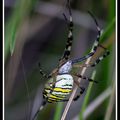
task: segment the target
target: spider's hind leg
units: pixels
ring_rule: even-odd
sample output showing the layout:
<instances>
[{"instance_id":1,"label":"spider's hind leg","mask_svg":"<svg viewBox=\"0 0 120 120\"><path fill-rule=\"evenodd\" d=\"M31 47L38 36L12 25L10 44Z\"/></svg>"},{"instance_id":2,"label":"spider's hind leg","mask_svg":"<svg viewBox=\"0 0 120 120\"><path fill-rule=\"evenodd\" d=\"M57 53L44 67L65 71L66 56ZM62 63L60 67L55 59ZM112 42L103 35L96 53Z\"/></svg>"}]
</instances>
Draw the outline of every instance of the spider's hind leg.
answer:
<instances>
[{"instance_id":1,"label":"spider's hind leg","mask_svg":"<svg viewBox=\"0 0 120 120\"><path fill-rule=\"evenodd\" d=\"M84 93L85 89L85 88L80 86L80 82L74 79L75 84L81 89L78 95L73 99L74 101L78 100L80 96ZM93 82L97 83L98 82L87 77L83 76L79 74L73 74L73 75L82 79L88 80L89 82Z\"/></svg>"},{"instance_id":2,"label":"spider's hind leg","mask_svg":"<svg viewBox=\"0 0 120 120\"><path fill-rule=\"evenodd\" d=\"M85 76L83 76L79 74L75 74L73 75L82 79L87 80L90 82L93 82L98 83L98 82L92 79ZM77 84L79 83L78 81ZM75 82L76 82L76 81L75 80Z\"/></svg>"},{"instance_id":3,"label":"spider's hind leg","mask_svg":"<svg viewBox=\"0 0 120 120\"><path fill-rule=\"evenodd\" d=\"M42 70L40 63L38 63L39 69L40 74L45 78L49 78L51 76L47 74Z\"/></svg>"}]
</instances>

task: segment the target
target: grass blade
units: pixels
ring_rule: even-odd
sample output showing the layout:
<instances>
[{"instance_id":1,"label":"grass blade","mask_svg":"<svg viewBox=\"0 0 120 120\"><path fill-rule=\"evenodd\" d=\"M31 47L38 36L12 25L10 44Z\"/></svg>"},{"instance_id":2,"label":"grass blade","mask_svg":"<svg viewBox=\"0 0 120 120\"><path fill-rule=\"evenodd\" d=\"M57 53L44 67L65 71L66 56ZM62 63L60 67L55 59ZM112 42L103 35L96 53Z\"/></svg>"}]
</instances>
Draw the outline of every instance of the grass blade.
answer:
<instances>
[{"instance_id":1,"label":"grass blade","mask_svg":"<svg viewBox=\"0 0 120 120\"><path fill-rule=\"evenodd\" d=\"M115 81L112 88L112 91L109 102L106 113L105 118L104 120L110 120L112 113L115 101Z\"/></svg>"},{"instance_id":2,"label":"grass blade","mask_svg":"<svg viewBox=\"0 0 120 120\"><path fill-rule=\"evenodd\" d=\"M94 82L90 82L88 87L86 95L84 99L84 100L80 114L79 118L81 119L79 120L83 120L83 114L85 110L88 103L90 94L92 89L93 83ZM96 71L93 71L92 77L93 81L95 79Z\"/></svg>"},{"instance_id":3,"label":"grass blade","mask_svg":"<svg viewBox=\"0 0 120 120\"><path fill-rule=\"evenodd\" d=\"M103 41L109 37L110 37L110 36L115 29L115 18L113 18L104 31L100 39L100 41Z\"/></svg>"},{"instance_id":4,"label":"grass blade","mask_svg":"<svg viewBox=\"0 0 120 120\"><path fill-rule=\"evenodd\" d=\"M57 103L56 108L56 109L54 117L54 120L60 120L62 110L63 106L63 104L64 103L61 102Z\"/></svg>"},{"instance_id":5,"label":"grass blade","mask_svg":"<svg viewBox=\"0 0 120 120\"><path fill-rule=\"evenodd\" d=\"M37 0L30 0L32 1L28 0L25 1L23 1L25 0L17 1L15 8L14 7L13 12L11 16L7 22L5 26L5 58L6 58L10 50L11 55L13 54L15 46L16 38L19 31L20 27L22 23L25 19L30 13L34 5Z\"/></svg>"}]
</instances>

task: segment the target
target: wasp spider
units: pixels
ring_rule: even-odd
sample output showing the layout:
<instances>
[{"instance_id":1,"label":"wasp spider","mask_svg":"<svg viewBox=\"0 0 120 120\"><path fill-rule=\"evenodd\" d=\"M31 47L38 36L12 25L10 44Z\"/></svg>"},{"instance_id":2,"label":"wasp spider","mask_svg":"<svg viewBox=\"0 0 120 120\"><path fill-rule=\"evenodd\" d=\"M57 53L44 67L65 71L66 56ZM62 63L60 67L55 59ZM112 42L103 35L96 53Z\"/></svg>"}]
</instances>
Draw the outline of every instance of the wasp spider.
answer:
<instances>
[{"instance_id":1,"label":"wasp spider","mask_svg":"<svg viewBox=\"0 0 120 120\"><path fill-rule=\"evenodd\" d=\"M94 55L98 47L98 46L104 49L105 51L105 53L101 56L94 61L96 62L86 65L83 66L86 67L93 67L95 66L101 61L108 55L109 55L109 51L106 48L99 44L99 42L101 34L101 29L100 29L96 20L92 13L89 12L89 13L93 19L96 25L97 30L98 34L94 44L93 47L92 51L86 55L82 57L75 59L70 59L71 48L73 39L73 33L72 35L73 29L73 23L71 10L69 0L67 0L69 13L69 20L63 12L63 15L68 25L68 36L65 49L63 55L59 60L58 66L48 75L46 73L45 74L41 68L40 69L40 73L44 78L48 79L48 81L45 85L45 87L43 91L43 96L44 100L40 108L36 113L33 118L33 120L35 119L39 111L43 108L46 103L61 102L68 101L67 97L71 92L73 88L73 84L74 82L78 85L80 89L80 93L73 99L74 101L78 99L83 92L84 92L85 88L81 87L79 83L79 82L74 80L73 77L75 77L75 76L79 78L79 77L86 80L90 81L94 81L93 80L87 77L81 75L77 73L76 74L71 73L72 68L75 67L81 67L77 63L85 60ZM40 68L40 63L39 66ZM96 82L95 80L94 82Z\"/></svg>"}]
</instances>

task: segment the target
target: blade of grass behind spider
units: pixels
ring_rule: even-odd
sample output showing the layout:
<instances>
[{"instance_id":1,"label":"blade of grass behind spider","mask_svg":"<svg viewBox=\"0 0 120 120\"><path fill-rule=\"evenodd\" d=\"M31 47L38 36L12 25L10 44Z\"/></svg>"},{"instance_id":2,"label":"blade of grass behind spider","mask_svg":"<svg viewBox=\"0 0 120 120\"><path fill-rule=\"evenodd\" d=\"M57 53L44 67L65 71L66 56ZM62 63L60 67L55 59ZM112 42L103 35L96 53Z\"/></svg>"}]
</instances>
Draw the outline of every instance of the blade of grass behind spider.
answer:
<instances>
[{"instance_id":1,"label":"blade of grass behind spider","mask_svg":"<svg viewBox=\"0 0 120 120\"><path fill-rule=\"evenodd\" d=\"M83 120L83 114L85 110L89 100L89 98L93 84L95 82L90 82L88 87L87 92L85 96L84 100L81 111L79 117L80 120ZM95 79L96 71L94 70L91 78L94 80Z\"/></svg>"},{"instance_id":2,"label":"blade of grass behind spider","mask_svg":"<svg viewBox=\"0 0 120 120\"><path fill-rule=\"evenodd\" d=\"M108 21L112 21L111 20L115 15L115 9L116 7L115 0L109 0L108 4L110 4L105 7L108 7L108 12L109 10L108 15L108 19L107 17Z\"/></svg>"},{"instance_id":3,"label":"blade of grass behind spider","mask_svg":"<svg viewBox=\"0 0 120 120\"><path fill-rule=\"evenodd\" d=\"M63 106L63 103L62 102L58 102L56 106L56 112L55 110L54 120L60 120L62 110Z\"/></svg>"},{"instance_id":4,"label":"blade of grass behind spider","mask_svg":"<svg viewBox=\"0 0 120 120\"><path fill-rule=\"evenodd\" d=\"M115 29L115 16L110 22L104 31L100 39L100 41L104 41L106 39L111 35L109 34L113 34L112 33Z\"/></svg>"},{"instance_id":5,"label":"blade of grass behind spider","mask_svg":"<svg viewBox=\"0 0 120 120\"><path fill-rule=\"evenodd\" d=\"M15 43L17 35L19 28L23 21L26 17L28 15L29 15L36 1L37 0L30 0L32 1L28 0L20 0L22 1L17 1L15 8L13 8L12 14L8 20L5 26L5 59L9 53L9 50L12 56L13 50L14 52Z\"/></svg>"},{"instance_id":6,"label":"blade of grass behind spider","mask_svg":"<svg viewBox=\"0 0 120 120\"><path fill-rule=\"evenodd\" d=\"M104 120L110 120L111 118L113 119L115 118L112 118L112 116L115 102L115 80L113 83L111 96L110 97L109 101L106 112Z\"/></svg>"}]
</instances>

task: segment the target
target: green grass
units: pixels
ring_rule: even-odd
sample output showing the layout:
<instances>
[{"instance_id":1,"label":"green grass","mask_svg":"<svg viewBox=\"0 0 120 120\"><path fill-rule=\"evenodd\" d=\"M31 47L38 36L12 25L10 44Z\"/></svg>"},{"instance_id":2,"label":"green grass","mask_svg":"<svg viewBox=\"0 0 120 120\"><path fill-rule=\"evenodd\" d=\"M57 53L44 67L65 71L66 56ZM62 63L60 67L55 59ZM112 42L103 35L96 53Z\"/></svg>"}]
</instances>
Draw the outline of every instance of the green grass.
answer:
<instances>
[{"instance_id":1,"label":"green grass","mask_svg":"<svg viewBox=\"0 0 120 120\"><path fill-rule=\"evenodd\" d=\"M19 32L20 27L25 19L28 17L29 17L30 14L37 0L20 0L20 1L18 0L16 3L16 7L12 9L12 14L9 19L8 19L6 24L5 27L5 47L4 45L5 49L5 60L6 58L10 52L11 56L12 55L14 51L16 41L17 37L17 36Z\"/></svg>"},{"instance_id":2,"label":"green grass","mask_svg":"<svg viewBox=\"0 0 120 120\"><path fill-rule=\"evenodd\" d=\"M115 17L114 17L107 26L102 35L100 39L100 41L104 41L105 40L109 37L111 36L111 35L115 30Z\"/></svg>"},{"instance_id":3,"label":"green grass","mask_svg":"<svg viewBox=\"0 0 120 120\"><path fill-rule=\"evenodd\" d=\"M90 82L88 87L87 92L85 96L84 101L82 105L82 110L81 108L80 115L79 116L80 120L84 120L83 115L84 112L89 101L89 98L91 93L92 87L94 83L95 82ZM96 71L93 71L91 79L95 80L93 79L95 79Z\"/></svg>"},{"instance_id":4,"label":"green grass","mask_svg":"<svg viewBox=\"0 0 120 120\"><path fill-rule=\"evenodd\" d=\"M54 116L54 120L60 120L61 116L61 114L63 107L63 103L61 102L59 103L57 103Z\"/></svg>"}]
</instances>

